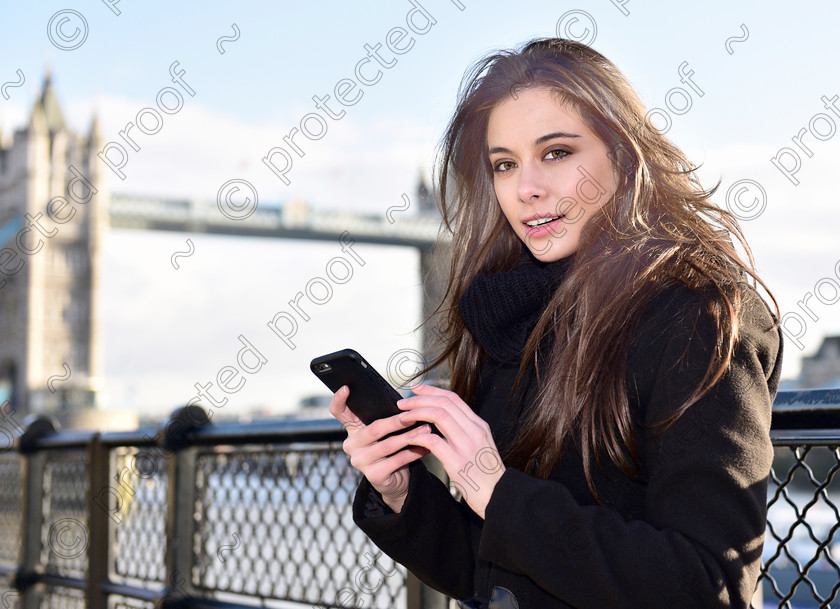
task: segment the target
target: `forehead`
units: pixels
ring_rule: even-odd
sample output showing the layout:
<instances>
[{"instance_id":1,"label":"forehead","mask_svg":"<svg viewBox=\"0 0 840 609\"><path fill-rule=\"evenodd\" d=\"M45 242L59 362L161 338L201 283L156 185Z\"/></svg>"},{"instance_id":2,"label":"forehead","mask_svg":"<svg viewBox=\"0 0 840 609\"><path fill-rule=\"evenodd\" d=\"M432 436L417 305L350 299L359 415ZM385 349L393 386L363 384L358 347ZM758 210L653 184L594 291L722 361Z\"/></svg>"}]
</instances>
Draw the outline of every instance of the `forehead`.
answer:
<instances>
[{"instance_id":1,"label":"forehead","mask_svg":"<svg viewBox=\"0 0 840 609\"><path fill-rule=\"evenodd\" d=\"M499 137L512 138L530 138L541 135L547 132L560 130L573 132L583 135L594 136L585 124L576 108L555 91L544 88L529 88L522 90L514 90L511 95L507 96L492 109L488 117L487 135L488 143L495 143L491 140Z\"/></svg>"}]
</instances>

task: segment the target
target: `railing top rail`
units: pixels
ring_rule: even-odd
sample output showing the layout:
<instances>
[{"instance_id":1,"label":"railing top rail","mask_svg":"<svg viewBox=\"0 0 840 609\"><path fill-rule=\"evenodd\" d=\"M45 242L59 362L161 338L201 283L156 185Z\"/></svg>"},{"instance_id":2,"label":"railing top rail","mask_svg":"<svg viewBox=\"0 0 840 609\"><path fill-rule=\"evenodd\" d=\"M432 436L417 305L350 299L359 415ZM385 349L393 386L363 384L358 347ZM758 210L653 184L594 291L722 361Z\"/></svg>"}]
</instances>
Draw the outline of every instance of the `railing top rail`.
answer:
<instances>
[{"instance_id":1,"label":"railing top rail","mask_svg":"<svg viewBox=\"0 0 840 609\"><path fill-rule=\"evenodd\" d=\"M129 431L104 432L100 436L101 443L107 446L145 446L152 445L157 443L158 428L150 427Z\"/></svg>"},{"instance_id":2,"label":"railing top rail","mask_svg":"<svg viewBox=\"0 0 840 609\"><path fill-rule=\"evenodd\" d=\"M279 419L257 421L246 423L224 423L217 425L207 425L190 433L188 440L190 444L196 445L261 443L266 442L314 442L321 441L330 442L341 441L347 436L342 424L334 419Z\"/></svg>"},{"instance_id":3,"label":"railing top rail","mask_svg":"<svg viewBox=\"0 0 840 609\"><path fill-rule=\"evenodd\" d=\"M772 420L772 429L777 430L840 430L840 389L811 389L796 391L782 391L778 393L773 405Z\"/></svg>"},{"instance_id":4,"label":"railing top rail","mask_svg":"<svg viewBox=\"0 0 840 609\"><path fill-rule=\"evenodd\" d=\"M31 448L44 449L61 449L82 448L87 447L96 435L96 432L69 430L54 433L43 437L34 442Z\"/></svg>"},{"instance_id":5,"label":"railing top rail","mask_svg":"<svg viewBox=\"0 0 840 609\"><path fill-rule=\"evenodd\" d=\"M774 409L785 408L833 408L840 409L840 388L832 388L830 389L810 389L779 391L774 402Z\"/></svg>"},{"instance_id":6,"label":"railing top rail","mask_svg":"<svg viewBox=\"0 0 840 609\"><path fill-rule=\"evenodd\" d=\"M833 446L840 445L840 429L771 429L770 435L773 444L779 446L795 446L805 444L812 446Z\"/></svg>"}]
</instances>

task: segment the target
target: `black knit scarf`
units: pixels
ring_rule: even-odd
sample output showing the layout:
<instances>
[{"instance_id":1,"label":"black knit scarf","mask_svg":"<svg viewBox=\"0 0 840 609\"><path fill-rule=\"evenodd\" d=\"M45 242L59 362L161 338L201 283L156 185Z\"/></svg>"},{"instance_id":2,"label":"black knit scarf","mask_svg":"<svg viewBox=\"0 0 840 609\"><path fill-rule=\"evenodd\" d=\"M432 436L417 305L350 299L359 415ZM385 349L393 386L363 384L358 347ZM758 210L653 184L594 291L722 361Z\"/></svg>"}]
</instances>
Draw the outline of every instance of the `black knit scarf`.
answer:
<instances>
[{"instance_id":1,"label":"black knit scarf","mask_svg":"<svg viewBox=\"0 0 840 609\"><path fill-rule=\"evenodd\" d=\"M573 255L555 262L545 263L535 258L525 247L516 267L510 271L478 274L458 301L459 311L468 329L478 343L491 358L498 363L509 364L519 363L526 342L540 316L571 265Z\"/></svg>"}]
</instances>

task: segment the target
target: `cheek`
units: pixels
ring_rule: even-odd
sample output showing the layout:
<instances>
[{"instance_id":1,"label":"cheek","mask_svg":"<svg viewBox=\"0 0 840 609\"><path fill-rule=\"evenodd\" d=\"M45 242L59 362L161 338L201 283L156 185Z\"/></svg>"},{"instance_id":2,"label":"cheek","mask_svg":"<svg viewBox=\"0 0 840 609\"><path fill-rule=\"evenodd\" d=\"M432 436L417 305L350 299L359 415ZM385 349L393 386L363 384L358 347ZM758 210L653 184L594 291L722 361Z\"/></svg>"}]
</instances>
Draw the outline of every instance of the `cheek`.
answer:
<instances>
[{"instance_id":1,"label":"cheek","mask_svg":"<svg viewBox=\"0 0 840 609\"><path fill-rule=\"evenodd\" d=\"M607 191L606 200L610 200L618 187L620 180L620 175L607 157L602 160L602 166L600 172L601 183Z\"/></svg>"},{"instance_id":2,"label":"cheek","mask_svg":"<svg viewBox=\"0 0 840 609\"><path fill-rule=\"evenodd\" d=\"M512 207L508 205L502 205L501 207L502 213L510 225L513 230L519 230L520 228L519 215L517 209Z\"/></svg>"}]
</instances>

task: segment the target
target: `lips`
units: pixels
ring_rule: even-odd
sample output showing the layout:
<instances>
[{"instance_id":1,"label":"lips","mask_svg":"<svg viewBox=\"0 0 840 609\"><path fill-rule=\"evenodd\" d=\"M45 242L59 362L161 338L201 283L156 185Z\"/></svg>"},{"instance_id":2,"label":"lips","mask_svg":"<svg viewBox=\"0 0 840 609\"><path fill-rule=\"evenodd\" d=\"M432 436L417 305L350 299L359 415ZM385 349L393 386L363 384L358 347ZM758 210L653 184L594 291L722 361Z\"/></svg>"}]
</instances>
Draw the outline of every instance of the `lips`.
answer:
<instances>
[{"instance_id":1,"label":"lips","mask_svg":"<svg viewBox=\"0 0 840 609\"><path fill-rule=\"evenodd\" d=\"M559 238L566 234L566 229L564 226L566 214L538 214L530 217L522 222L528 238L548 238L552 237Z\"/></svg>"}]
</instances>

